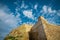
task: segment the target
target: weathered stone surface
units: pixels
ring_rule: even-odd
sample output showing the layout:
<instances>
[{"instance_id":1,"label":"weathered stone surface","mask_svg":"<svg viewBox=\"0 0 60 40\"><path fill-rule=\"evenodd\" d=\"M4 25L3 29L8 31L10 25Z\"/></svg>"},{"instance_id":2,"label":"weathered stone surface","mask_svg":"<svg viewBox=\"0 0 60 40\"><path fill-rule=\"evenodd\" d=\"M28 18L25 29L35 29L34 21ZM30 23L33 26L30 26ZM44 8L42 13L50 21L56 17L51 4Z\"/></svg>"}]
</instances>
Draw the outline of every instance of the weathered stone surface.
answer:
<instances>
[{"instance_id":1,"label":"weathered stone surface","mask_svg":"<svg viewBox=\"0 0 60 40\"><path fill-rule=\"evenodd\" d=\"M55 25L51 24L49 24L46 20L45 21L43 17L42 22L42 23L44 27L45 32L47 39L48 40L60 40L60 26Z\"/></svg>"},{"instance_id":2,"label":"weathered stone surface","mask_svg":"<svg viewBox=\"0 0 60 40\"><path fill-rule=\"evenodd\" d=\"M47 40L46 35L44 29L44 25L43 27L41 16L38 21L32 28L30 32L30 39L32 40ZM32 36L32 39L31 38Z\"/></svg>"},{"instance_id":3,"label":"weathered stone surface","mask_svg":"<svg viewBox=\"0 0 60 40\"><path fill-rule=\"evenodd\" d=\"M29 40L29 32L32 26L33 25L22 24L24 25L22 25L19 27L13 30L12 31L5 39L6 40Z\"/></svg>"},{"instance_id":4,"label":"weathered stone surface","mask_svg":"<svg viewBox=\"0 0 60 40\"><path fill-rule=\"evenodd\" d=\"M60 40L60 26L55 25L51 24L50 24L42 17L40 17L38 21L33 27L30 34L32 38L32 40Z\"/></svg>"},{"instance_id":5,"label":"weathered stone surface","mask_svg":"<svg viewBox=\"0 0 60 40\"><path fill-rule=\"evenodd\" d=\"M43 17L39 17L38 21L32 28L32 25L28 25L26 24L22 25L19 27L13 30L12 31L5 39L6 40L60 40L60 26L55 25L51 24L48 23Z\"/></svg>"}]
</instances>

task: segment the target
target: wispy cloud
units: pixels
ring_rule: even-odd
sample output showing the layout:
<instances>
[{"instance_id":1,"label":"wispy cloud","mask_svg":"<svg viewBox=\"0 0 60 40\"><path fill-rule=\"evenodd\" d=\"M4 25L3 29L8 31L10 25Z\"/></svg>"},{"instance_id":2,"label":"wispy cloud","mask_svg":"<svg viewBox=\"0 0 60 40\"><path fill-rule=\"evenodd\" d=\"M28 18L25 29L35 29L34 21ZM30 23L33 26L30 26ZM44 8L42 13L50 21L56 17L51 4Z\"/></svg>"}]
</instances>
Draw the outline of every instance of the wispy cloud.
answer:
<instances>
[{"instance_id":1,"label":"wispy cloud","mask_svg":"<svg viewBox=\"0 0 60 40\"><path fill-rule=\"evenodd\" d=\"M38 5L39 4L35 4L34 7L34 9L37 9Z\"/></svg>"},{"instance_id":2,"label":"wispy cloud","mask_svg":"<svg viewBox=\"0 0 60 40\"><path fill-rule=\"evenodd\" d=\"M48 6L45 5L41 8L43 9L39 12L42 13L42 16L45 16L49 23L57 24L56 23L57 19L55 19L59 17L56 17L60 15L60 12L57 10L55 10ZM49 16L50 16L50 17L49 18Z\"/></svg>"},{"instance_id":3,"label":"wispy cloud","mask_svg":"<svg viewBox=\"0 0 60 40\"><path fill-rule=\"evenodd\" d=\"M19 15L20 17L18 10L19 12L20 11L24 13L22 14L29 19L32 19L33 21L37 21L37 16L43 16L47 18L49 22L54 23L55 23L54 19L59 17L56 16L60 16L60 12L58 10L52 9L52 7L44 5L43 5L41 10L41 7L39 12L38 10L40 9L36 9L41 5L36 4L34 5L30 3L32 6L25 4L24 0L23 2L22 0L21 6L17 6L17 8L16 8L18 11L17 11L18 15L18 17ZM36 12L34 16L34 9ZM18 3L15 4L20 5ZM28 8L28 10L24 10L27 9ZM32 8L29 8L30 7ZM21 9L23 10L20 10ZM32 10L31 11L31 9L32 9Z\"/></svg>"},{"instance_id":4,"label":"wispy cloud","mask_svg":"<svg viewBox=\"0 0 60 40\"><path fill-rule=\"evenodd\" d=\"M25 4L23 0L20 8L25 8L25 9L29 6L25 5Z\"/></svg>"},{"instance_id":5,"label":"wispy cloud","mask_svg":"<svg viewBox=\"0 0 60 40\"><path fill-rule=\"evenodd\" d=\"M52 8L48 6L44 5L42 8L41 12L44 13L56 13L56 10L52 10Z\"/></svg>"},{"instance_id":6,"label":"wispy cloud","mask_svg":"<svg viewBox=\"0 0 60 40\"><path fill-rule=\"evenodd\" d=\"M29 7L29 5L25 4L25 2L23 0L21 4L21 6L19 6L20 4L18 2L14 2L14 4L16 4L18 6L15 8L17 14L19 14L18 16L20 16L20 14L19 11L21 11L25 17L29 18L28 18L33 20L37 19L34 17L34 15L33 15L33 11L32 11L33 9L37 9L38 6L38 4L36 4L33 6L33 9L24 10L27 9ZM30 6L30 7L32 7ZM23 8L23 9L22 9ZM21 9L22 9L22 10Z\"/></svg>"},{"instance_id":7,"label":"wispy cloud","mask_svg":"<svg viewBox=\"0 0 60 40\"><path fill-rule=\"evenodd\" d=\"M18 17L20 16L18 12L16 16L13 15L13 14L5 4L4 6L0 6L0 39L3 40L4 38L10 31L20 25L18 23L20 22L21 24L21 19Z\"/></svg>"},{"instance_id":8,"label":"wispy cloud","mask_svg":"<svg viewBox=\"0 0 60 40\"><path fill-rule=\"evenodd\" d=\"M59 9L57 15L60 16L60 11Z\"/></svg>"},{"instance_id":9,"label":"wispy cloud","mask_svg":"<svg viewBox=\"0 0 60 40\"><path fill-rule=\"evenodd\" d=\"M20 17L20 13L17 11L19 11L16 7L15 11L16 15L16 18L19 18Z\"/></svg>"},{"instance_id":10,"label":"wispy cloud","mask_svg":"<svg viewBox=\"0 0 60 40\"><path fill-rule=\"evenodd\" d=\"M19 16L19 14L16 17L13 15L13 13L11 13L10 14L5 12L6 9L0 9L0 20L4 21L6 24L9 24L11 26L15 27L18 26L18 23L19 22L18 19L20 19L20 18L17 18ZM21 21L21 20L20 21Z\"/></svg>"},{"instance_id":11,"label":"wispy cloud","mask_svg":"<svg viewBox=\"0 0 60 40\"><path fill-rule=\"evenodd\" d=\"M42 8L43 9L39 12L41 12L44 13L42 12L47 13L47 6L44 5Z\"/></svg>"},{"instance_id":12,"label":"wispy cloud","mask_svg":"<svg viewBox=\"0 0 60 40\"><path fill-rule=\"evenodd\" d=\"M24 16L28 17L29 18L34 20L34 18L32 10L24 10L23 12Z\"/></svg>"},{"instance_id":13,"label":"wispy cloud","mask_svg":"<svg viewBox=\"0 0 60 40\"><path fill-rule=\"evenodd\" d=\"M20 6L19 2L20 1L16 2L13 3L18 6L16 7L20 9L24 8L24 9L28 8L28 5L25 4L23 0Z\"/></svg>"}]
</instances>

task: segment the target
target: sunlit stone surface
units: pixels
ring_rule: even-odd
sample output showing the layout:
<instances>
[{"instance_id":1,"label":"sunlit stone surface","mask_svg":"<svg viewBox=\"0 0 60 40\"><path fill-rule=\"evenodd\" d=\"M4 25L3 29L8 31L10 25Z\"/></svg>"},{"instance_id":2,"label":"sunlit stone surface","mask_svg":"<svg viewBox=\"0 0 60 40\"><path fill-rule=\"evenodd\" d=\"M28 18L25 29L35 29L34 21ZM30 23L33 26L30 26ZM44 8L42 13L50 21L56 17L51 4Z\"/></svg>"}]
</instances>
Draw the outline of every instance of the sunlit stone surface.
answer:
<instances>
[{"instance_id":1,"label":"sunlit stone surface","mask_svg":"<svg viewBox=\"0 0 60 40\"><path fill-rule=\"evenodd\" d=\"M60 26L57 25L54 25L54 24L50 24L43 17L39 17L39 19L38 22L33 27L31 31L30 34L31 35L30 38L31 40L60 40ZM33 37L32 36L33 36ZM32 38L31 38L32 37Z\"/></svg>"},{"instance_id":2,"label":"sunlit stone surface","mask_svg":"<svg viewBox=\"0 0 60 40\"><path fill-rule=\"evenodd\" d=\"M7 34L7 38L6 36L5 40L29 40L29 32L32 26L33 25L24 24L19 27L13 30L12 31L8 36Z\"/></svg>"},{"instance_id":3,"label":"sunlit stone surface","mask_svg":"<svg viewBox=\"0 0 60 40\"><path fill-rule=\"evenodd\" d=\"M38 21L33 27L32 25L24 24L17 28L11 31L9 35L6 35L8 36L4 39L7 40L60 40L60 26L52 24L49 24L43 17L39 17Z\"/></svg>"}]
</instances>

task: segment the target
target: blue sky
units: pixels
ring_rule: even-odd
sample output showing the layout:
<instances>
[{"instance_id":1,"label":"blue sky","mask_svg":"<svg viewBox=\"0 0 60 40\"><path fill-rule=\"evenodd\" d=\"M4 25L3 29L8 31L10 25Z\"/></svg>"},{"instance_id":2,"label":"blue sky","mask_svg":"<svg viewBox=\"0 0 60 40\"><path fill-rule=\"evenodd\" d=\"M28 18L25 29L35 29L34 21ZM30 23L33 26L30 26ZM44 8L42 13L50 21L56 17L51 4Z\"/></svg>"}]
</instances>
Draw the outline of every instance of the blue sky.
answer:
<instances>
[{"instance_id":1,"label":"blue sky","mask_svg":"<svg viewBox=\"0 0 60 40\"><path fill-rule=\"evenodd\" d=\"M22 24L26 23L27 24L35 24L38 20L39 15L40 16L44 16L44 17L48 22L53 24L60 25L60 0L0 0L0 39L2 40L6 35L7 34L14 28L15 28L21 25Z\"/></svg>"}]
</instances>

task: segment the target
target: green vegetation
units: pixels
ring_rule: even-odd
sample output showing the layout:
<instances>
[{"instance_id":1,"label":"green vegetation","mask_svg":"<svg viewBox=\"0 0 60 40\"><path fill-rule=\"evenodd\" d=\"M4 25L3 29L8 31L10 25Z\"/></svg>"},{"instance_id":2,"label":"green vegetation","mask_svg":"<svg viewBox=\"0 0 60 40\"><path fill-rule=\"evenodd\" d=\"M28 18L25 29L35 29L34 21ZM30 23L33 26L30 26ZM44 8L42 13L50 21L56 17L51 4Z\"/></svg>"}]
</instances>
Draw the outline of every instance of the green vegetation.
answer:
<instances>
[{"instance_id":1,"label":"green vegetation","mask_svg":"<svg viewBox=\"0 0 60 40\"><path fill-rule=\"evenodd\" d=\"M11 36L8 37L6 39L5 39L3 40L7 40L7 39L8 38L8 40L10 40L15 40L15 37Z\"/></svg>"},{"instance_id":2,"label":"green vegetation","mask_svg":"<svg viewBox=\"0 0 60 40\"><path fill-rule=\"evenodd\" d=\"M18 40L18 38L22 38L23 36L21 34L20 36L12 37L14 36L9 36L4 39L5 40Z\"/></svg>"}]
</instances>

